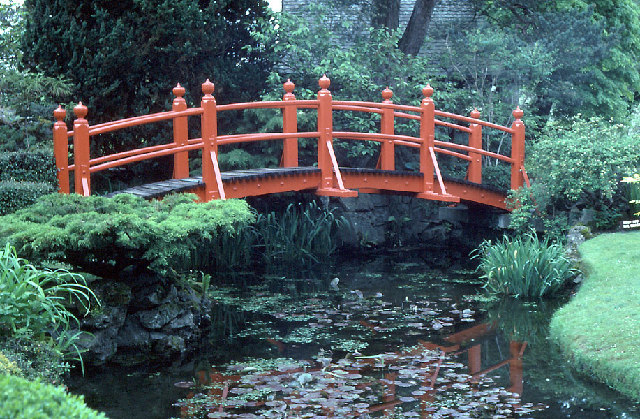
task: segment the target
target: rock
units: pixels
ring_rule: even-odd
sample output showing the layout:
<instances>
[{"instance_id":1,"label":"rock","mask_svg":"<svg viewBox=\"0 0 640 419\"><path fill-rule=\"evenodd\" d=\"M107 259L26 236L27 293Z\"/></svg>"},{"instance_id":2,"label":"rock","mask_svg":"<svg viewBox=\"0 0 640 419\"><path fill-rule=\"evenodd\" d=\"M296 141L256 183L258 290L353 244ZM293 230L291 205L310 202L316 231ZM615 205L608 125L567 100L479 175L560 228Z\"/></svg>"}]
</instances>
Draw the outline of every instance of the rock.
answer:
<instances>
[{"instance_id":1,"label":"rock","mask_svg":"<svg viewBox=\"0 0 640 419\"><path fill-rule=\"evenodd\" d=\"M130 316L129 316L123 327L119 331L117 338L118 349L122 348L133 349L140 351L148 352L151 348L150 337L150 332L144 328L141 324Z\"/></svg>"},{"instance_id":2,"label":"rock","mask_svg":"<svg viewBox=\"0 0 640 419\"><path fill-rule=\"evenodd\" d=\"M175 304L165 304L157 308L151 310L141 311L135 314L139 320L142 326L148 329L160 329L167 324L180 315L183 310L184 309Z\"/></svg>"},{"instance_id":3,"label":"rock","mask_svg":"<svg viewBox=\"0 0 640 419\"><path fill-rule=\"evenodd\" d=\"M171 330L187 328L192 328L196 327L194 314L192 312L188 312L181 315L176 318L169 323L168 328Z\"/></svg>"}]
</instances>

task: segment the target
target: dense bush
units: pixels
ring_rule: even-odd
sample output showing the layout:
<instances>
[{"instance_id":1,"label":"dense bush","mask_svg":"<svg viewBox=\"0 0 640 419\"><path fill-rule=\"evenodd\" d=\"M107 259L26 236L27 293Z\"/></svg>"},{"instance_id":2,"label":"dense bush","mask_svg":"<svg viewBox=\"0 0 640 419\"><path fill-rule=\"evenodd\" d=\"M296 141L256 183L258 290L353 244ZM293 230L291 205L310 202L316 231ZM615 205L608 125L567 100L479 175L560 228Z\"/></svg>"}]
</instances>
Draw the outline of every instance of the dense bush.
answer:
<instances>
[{"instance_id":1,"label":"dense bush","mask_svg":"<svg viewBox=\"0 0 640 419\"><path fill-rule=\"evenodd\" d=\"M475 252L474 257L480 260L478 269L482 272L482 277L486 281L484 287L491 293L509 295L519 298L537 298L557 293L575 274L571 261L566 257L564 247L557 243L551 243L547 240L540 241L534 233L512 239L505 236L501 241L494 243L487 241L483 242Z\"/></svg>"},{"instance_id":2,"label":"dense bush","mask_svg":"<svg viewBox=\"0 0 640 419\"><path fill-rule=\"evenodd\" d=\"M533 225L535 219L541 219L547 231L561 232L564 226L577 221L579 210L586 208L596 210L595 228L611 228L628 209L628 198L626 189L619 183L622 178L634 172L640 164L640 137L632 133L623 125L599 118L584 119L577 117L567 121L558 121L548 124L542 136L527 149L525 165L532 180L532 187L511 193L510 202L513 209L511 226L521 232L528 231Z\"/></svg>"},{"instance_id":3,"label":"dense bush","mask_svg":"<svg viewBox=\"0 0 640 419\"><path fill-rule=\"evenodd\" d=\"M0 241L13 243L21 255L34 262L50 259L68 263L85 271L103 275L115 275L128 266L143 268L147 267L163 273L182 269L177 262L189 257L191 253L207 243L218 234L232 235L253 220L253 214L244 200L213 201L206 203L196 203L194 195L179 195L167 196L163 200L150 202L140 198L125 194L110 198L103 197L54 194L42 198L32 206L0 218Z\"/></svg>"},{"instance_id":4,"label":"dense bush","mask_svg":"<svg viewBox=\"0 0 640 419\"><path fill-rule=\"evenodd\" d=\"M5 152L0 154L0 181L14 180L15 181L40 182L53 184L57 183L55 162L52 154L50 150L42 149L33 149L28 151Z\"/></svg>"},{"instance_id":5,"label":"dense bush","mask_svg":"<svg viewBox=\"0 0 640 419\"><path fill-rule=\"evenodd\" d=\"M10 180L8 181L0 181L0 215L4 215L9 214L26 207L36 202L41 197L51 193L55 190L54 186L50 183L36 182L23 182Z\"/></svg>"},{"instance_id":6,"label":"dense bush","mask_svg":"<svg viewBox=\"0 0 640 419\"><path fill-rule=\"evenodd\" d=\"M31 382L19 377L8 375L0 375L0 415L0 419L45 419L54 418L77 419L90 419L107 418L104 414L95 411L86 406L83 397L69 394L65 390L63 386L55 386L37 381Z\"/></svg>"}]
</instances>

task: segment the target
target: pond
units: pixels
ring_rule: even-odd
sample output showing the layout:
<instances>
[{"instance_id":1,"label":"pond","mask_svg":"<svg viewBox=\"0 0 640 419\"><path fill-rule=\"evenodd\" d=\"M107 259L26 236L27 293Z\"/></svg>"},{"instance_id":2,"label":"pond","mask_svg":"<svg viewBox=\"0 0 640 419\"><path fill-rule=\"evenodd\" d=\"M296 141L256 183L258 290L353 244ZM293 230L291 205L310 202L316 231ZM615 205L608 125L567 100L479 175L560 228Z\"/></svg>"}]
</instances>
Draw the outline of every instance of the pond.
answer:
<instances>
[{"instance_id":1,"label":"pond","mask_svg":"<svg viewBox=\"0 0 640 419\"><path fill-rule=\"evenodd\" d=\"M348 258L317 270L238 276L213 286L212 297L216 302L211 315L212 327L198 352L191 360L162 368L132 371L116 368L87 372L85 377L73 376L68 385L73 392L83 394L89 405L105 412L111 418L165 418L266 417L270 418L313 417L448 417L627 418L640 417L640 406L572 372L570 365L546 339L549 316L563 301L524 303L507 300L491 301L484 297L475 273L459 261L467 259L450 253L445 249L379 255L374 258Z\"/></svg>"}]
</instances>

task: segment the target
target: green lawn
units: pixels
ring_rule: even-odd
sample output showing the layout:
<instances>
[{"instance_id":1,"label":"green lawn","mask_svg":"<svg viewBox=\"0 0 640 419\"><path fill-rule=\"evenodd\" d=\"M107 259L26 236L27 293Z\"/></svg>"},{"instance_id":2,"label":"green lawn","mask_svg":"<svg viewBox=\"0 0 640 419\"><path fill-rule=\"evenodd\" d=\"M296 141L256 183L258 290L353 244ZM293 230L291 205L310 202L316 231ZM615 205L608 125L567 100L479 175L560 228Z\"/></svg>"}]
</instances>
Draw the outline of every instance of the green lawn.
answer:
<instances>
[{"instance_id":1,"label":"green lawn","mask_svg":"<svg viewBox=\"0 0 640 419\"><path fill-rule=\"evenodd\" d=\"M625 233L604 234L587 241L579 248L586 268L587 277L573 299L554 314L550 327L550 335L560 346L578 370L595 380L603 382L618 391L636 400L640 400L640 231Z\"/></svg>"}]
</instances>

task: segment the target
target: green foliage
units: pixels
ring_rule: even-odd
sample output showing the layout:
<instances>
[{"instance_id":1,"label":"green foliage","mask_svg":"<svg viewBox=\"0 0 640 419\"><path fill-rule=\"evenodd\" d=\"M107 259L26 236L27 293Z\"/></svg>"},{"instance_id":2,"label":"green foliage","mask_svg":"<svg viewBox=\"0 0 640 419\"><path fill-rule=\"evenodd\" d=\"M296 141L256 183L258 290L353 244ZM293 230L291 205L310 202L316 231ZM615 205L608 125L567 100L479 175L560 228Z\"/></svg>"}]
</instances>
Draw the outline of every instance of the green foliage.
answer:
<instances>
[{"instance_id":1,"label":"green foliage","mask_svg":"<svg viewBox=\"0 0 640 419\"><path fill-rule=\"evenodd\" d=\"M57 183L55 162L52 154L50 150L38 149L32 150L0 153L0 181L5 181L9 180L35 182L46 182L52 184Z\"/></svg>"},{"instance_id":2,"label":"green foliage","mask_svg":"<svg viewBox=\"0 0 640 419\"><path fill-rule=\"evenodd\" d=\"M511 239L505 236L502 240L494 244L490 241L485 241L474 252L474 258L480 258L480 263L478 269L483 273L482 277L487 281L484 286L490 293L510 295L522 299L539 298L548 295L552 296L562 289L569 279L575 275L571 262L565 255L565 251L562 245L558 243L551 243L547 240L540 241L535 234L529 234Z\"/></svg>"},{"instance_id":3,"label":"green foliage","mask_svg":"<svg viewBox=\"0 0 640 419\"><path fill-rule=\"evenodd\" d=\"M550 123L543 135L528 151L526 165L532 178L538 182L544 184L553 200L554 206L567 208L581 201L595 205L599 203L603 205L613 202L619 193L619 182L623 175L632 172L640 163L640 138L626 134L625 127L599 118L582 119L575 118L567 122Z\"/></svg>"},{"instance_id":4,"label":"green foliage","mask_svg":"<svg viewBox=\"0 0 640 419\"><path fill-rule=\"evenodd\" d=\"M41 197L53 192L54 188L51 184L39 182L27 182L5 181L0 181L0 215L4 215L9 214L33 204Z\"/></svg>"},{"instance_id":5,"label":"green foliage","mask_svg":"<svg viewBox=\"0 0 640 419\"><path fill-rule=\"evenodd\" d=\"M80 419L91 419L106 418L105 414L94 411L85 405L83 397L74 395L68 394L63 386L55 386L37 381L31 382L19 377L8 375L0 375L0 404L2 408L0 412L0 419L40 419L57 418Z\"/></svg>"},{"instance_id":6,"label":"green foliage","mask_svg":"<svg viewBox=\"0 0 640 419\"><path fill-rule=\"evenodd\" d=\"M348 228L348 223L344 218L335 216L332 211L320 208L314 201L306 206L299 204L290 204L283 213L279 214L272 212L264 215L260 214L256 221L256 228L258 239L258 244L262 251L263 258L268 262L277 260L292 264L299 265L310 260L315 261L330 255L336 249L335 234L338 229Z\"/></svg>"},{"instance_id":7,"label":"green foliage","mask_svg":"<svg viewBox=\"0 0 640 419\"><path fill-rule=\"evenodd\" d=\"M248 48L257 44L250 34L262 20L269 18L266 0L207 1L185 0L128 0L120 2L48 0L26 0L25 5L27 22L23 39L24 53L22 61L27 68L41 68L50 76L65 75L74 83L76 100L82 100L93 113L93 120L98 122L165 110L170 107L171 89L178 81L188 89L187 99L198 103L201 96L201 84L209 77L216 85L216 94L219 102L232 102L255 98L271 65L269 61Z\"/></svg>"},{"instance_id":8,"label":"green foliage","mask_svg":"<svg viewBox=\"0 0 640 419\"><path fill-rule=\"evenodd\" d=\"M0 222L0 241L13 243L21 254L33 261L56 260L68 263L86 272L108 275L114 275L128 266L142 268L149 267L157 272L170 273L173 268L180 269L179 263L218 234L234 234L254 218L246 202L240 200L212 201L208 203L194 203L194 195L178 195L166 196L163 200L150 202L140 198L124 194L112 198L54 194L42 198L34 205L2 218Z\"/></svg>"},{"instance_id":9,"label":"green foliage","mask_svg":"<svg viewBox=\"0 0 640 419\"><path fill-rule=\"evenodd\" d=\"M548 76L540 80L537 99L538 107L559 115L572 115L581 112L590 116L623 117L634 98L634 93L640 91L640 78L632 66L640 53L640 15L634 0L597 0L593 1L573 0L560 1L546 0L524 0L516 3L500 0L484 1L474 0L481 14L488 18L492 25L515 30L522 45L537 45L550 55Z\"/></svg>"},{"instance_id":10,"label":"green foliage","mask_svg":"<svg viewBox=\"0 0 640 419\"><path fill-rule=\"evenodd\" d=\"M54 106L52 100L62 100L71 92L71 85L64 77L57 75L49 78L36 69L30 71L21 69L19 65L22 58L21 39L25 27L24 10L21 5L2 3L0 7L0 23L3 29L0 34L0 151L13 151L27 149L35 145L50 144L51 138L51 112Z\"/></svg>"},{"instance_id":11,"label":"green foliage","mask_svg":"<svg viewBox=\"0 0 640 419\"><path fill-rule=\"evenodd\" d=\"M64 271L54 271L38 269L31 265L24 259L18 258L14 248L6 244L4 250L0 252L0 326L1 334L20 335L32 335L41 336L48 332L57 332L68 329L71 323L80 324L77 318L68 308L68 304L79 304L87 314L91 306L92 299L97 301L95 295L87 286L82 276Z\"/></svg>"},{"instance_id":12,"label":"green foliage","mask_svg":"<svg viewBox=\"0 0 640 419\"><path fill-rule=\"evenodd\" d=\"M7 368L6 373L19 376L32 381L37 379L47 383L56 384L62 383L62 378L64 374L68 373L70 369L70 365L64 361L65 355L55 348L51 341L47 340L38 340L25 336L5 336L0 342L0 353L7 361L2 361ZM0 374L2 374L2 368L0 368Z\"/></svg>"}]
</instances>

